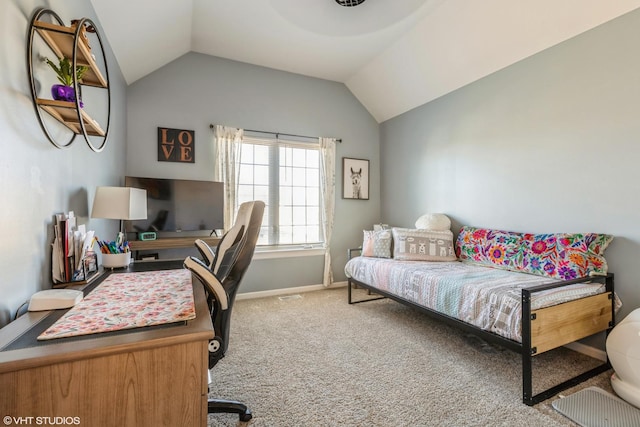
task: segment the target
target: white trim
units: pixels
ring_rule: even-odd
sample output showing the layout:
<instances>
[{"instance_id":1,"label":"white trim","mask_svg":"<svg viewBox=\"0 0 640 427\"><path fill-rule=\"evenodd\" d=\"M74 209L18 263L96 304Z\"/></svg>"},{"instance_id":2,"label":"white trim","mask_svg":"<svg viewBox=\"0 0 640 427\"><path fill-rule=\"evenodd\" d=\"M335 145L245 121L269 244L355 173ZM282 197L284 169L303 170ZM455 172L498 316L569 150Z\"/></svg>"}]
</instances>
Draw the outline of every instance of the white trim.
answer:
<instances>
[{"instance_id":1,"label":"white trim","mask_svg":"<svg viewBox=\"0 0 640 427\"><path fill-rule=\"evenodd\" d=\"M603 361L603 362L607 360L607 356L605 351L596 348L577 342L573 342L564 346L567 348L599 360Z\"/></svg>"},{"instance_id":2,"label":"white trim","mask_svg":"<svg viewBox=\"0 0 640 427\"><path fill-rule=\"evenodd\" d=\"M325 249L321 248L311 248L307 249L301 248L297 248L293 249L270 249L261 250L257 249L254 253L253 259L256 260L297 257L316 256L323 256L325 253Z\"/></svg>"},{"instance_id":3,"label":"white trim","mask_svg":"<svg viewBox=\"0 0 640 427\"><path fill-rule=\"evenodd\" d=\"M242 300L260 298L284 295L308 292L327 289L332 289L347 286L346 280L341 282L334 282L331 286L327 288L321 284L286 288L252 292L242 293L237 294L236 300Z\"/></svg>"}]
</instances>

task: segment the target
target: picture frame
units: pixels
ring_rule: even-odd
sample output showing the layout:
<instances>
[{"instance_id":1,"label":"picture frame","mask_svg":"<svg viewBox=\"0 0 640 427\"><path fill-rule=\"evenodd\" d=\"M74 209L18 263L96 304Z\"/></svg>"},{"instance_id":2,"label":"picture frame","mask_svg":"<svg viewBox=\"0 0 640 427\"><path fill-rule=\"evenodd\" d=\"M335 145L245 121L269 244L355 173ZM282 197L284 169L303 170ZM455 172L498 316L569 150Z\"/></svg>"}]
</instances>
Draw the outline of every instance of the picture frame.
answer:
<instances>
[{"instance_id":1,"label":"picture frame","mask_svg":"<svg viewBox=\"0 0 640 427\"><path fill-rule=\"evenodd\" d=\"M342 184L343 188L343 199L369 200L369 160L343 157L343 180Z\"/></svg>"}]
</instances>

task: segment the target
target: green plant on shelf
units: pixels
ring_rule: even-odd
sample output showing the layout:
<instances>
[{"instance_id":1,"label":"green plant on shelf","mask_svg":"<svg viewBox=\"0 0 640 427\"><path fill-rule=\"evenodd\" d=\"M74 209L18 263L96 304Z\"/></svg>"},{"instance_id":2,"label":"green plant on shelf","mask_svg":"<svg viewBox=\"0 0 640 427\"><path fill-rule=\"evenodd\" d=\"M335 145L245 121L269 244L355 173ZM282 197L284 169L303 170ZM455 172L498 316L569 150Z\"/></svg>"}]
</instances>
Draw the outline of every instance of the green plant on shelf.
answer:
<instances>
[{"instance_id":1,"label":"green plant on shelf","mask_svg":"<svg viewBox=\"0 0 640 427\"><path fill-rule=\"evenodd\" d=\"M74 78L72 70L72 65L70 60L67 57L59 59L59 64L56 64L48 58L45 58L45 60L49 66L53 69L56 74L58 79L63 85L71 87L73 86L73 80ZM89 69L89 66L76 66L76 78L78 82L82 82L82 78Z\"/></svg>"}]
</instances>

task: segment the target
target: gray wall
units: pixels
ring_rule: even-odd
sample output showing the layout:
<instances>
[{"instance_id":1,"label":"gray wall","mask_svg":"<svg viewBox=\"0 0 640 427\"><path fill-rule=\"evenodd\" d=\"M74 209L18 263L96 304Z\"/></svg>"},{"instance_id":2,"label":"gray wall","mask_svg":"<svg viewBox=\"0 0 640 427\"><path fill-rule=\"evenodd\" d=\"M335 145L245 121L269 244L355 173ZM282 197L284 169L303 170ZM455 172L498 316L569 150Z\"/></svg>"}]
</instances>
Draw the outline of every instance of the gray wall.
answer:
<instances>
[{"instance_id":1,"label":"gray wall","mask_svg":"<svg viewBox=\"0 0 640 427\"><path fill-rule=\"evenodd\" d=\"M71 19L85 17L98 21L89 2L82 0L2 0L0 5L0 144L2 151L0 158L0 233L2 241L0 248L0 327L7 323L14 315L19 306L35 292L51 286L50 262L52 237L52 222L55 214L74 210L80 222L87 224L105 238L117 231L117 224L104 220L89 221L88 217L96 185L119 185L124 172L126 119L124 79L104 37L110 71L112 94L112 120L110 141L102 153L93 153L80 135L69 149L58 149L51 145L40 128L32 103L26 64L27 35L31 16L37 8L46 7L54 10L68 26ZM44 94L55 81L52 71L42 64L36 64L38 81ZM106 103L106 97L94 96L87 91L87 109L94 101ZM42 55L53 56L49 50L42 50Z\"/></svg>"},{"instance_id":2,"label":"gray wall","mask_svg":"<svg viewBox=\"0 0 640 427\"><path fill-rule=\"evenodd\" d=\"M345 280L343 268L346 259L346 249L360 244L362 240L362 228L369 228L380 219L379 125L343 84L293 74L195 53L189 53L129 86L127 93L128 127L127 174L137 176L212 180L214 167L211 123L251 129L315 136L330 136L344 139L337 147L337 170L336 219L331 249L335 280ZM292 260L255 260L243 284L242 292L269 290L322 282L322 266L320 257L305 257ZM157 130L158 126L195 130L195 164L157 162ZM369 159L371 176L370 201L347 200L341 199L342 160L344 156ZM287 274L276 274L283 264Z\"/></svg>"},{"instance_id":3,"label":"gray wall","mask_svg":"<svg viewBox=\"0 0 640 427\"><path fill-rule=\"evenodd\" d=\"M391 224L410 225L424 212L443 212L451 217L456 227L470 225L531 232L601 232L616 235L606 254L611 272L615 273L617 291L624 304L620 318L640 306L640 287L636 267L640 255L639 198L640 119L640 57L637 53L640 37L640 11L636 11L547 50L436 100L381 124L382 185L381 190L383 219Z\"/></svg>"}]
</instances>

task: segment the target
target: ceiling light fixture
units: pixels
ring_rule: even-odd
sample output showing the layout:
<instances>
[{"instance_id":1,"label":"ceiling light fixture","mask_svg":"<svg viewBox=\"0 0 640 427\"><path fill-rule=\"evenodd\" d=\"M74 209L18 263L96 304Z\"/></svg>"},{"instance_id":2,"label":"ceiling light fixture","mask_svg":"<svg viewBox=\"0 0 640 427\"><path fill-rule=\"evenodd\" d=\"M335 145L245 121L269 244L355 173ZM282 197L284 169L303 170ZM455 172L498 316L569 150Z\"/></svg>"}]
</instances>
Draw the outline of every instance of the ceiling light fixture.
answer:
<instances>
[{"instance_id":1,"label":"ceiling light fixture","mask_svg":"<svg viewBox=\"0 0 640 427\"><path fill-rule=\"evenodd\" d=\"M339 5L347 7L351 7L356 6L361 4L366 0L336 0L336 1Z\"/></svg>"}]
</instances>

